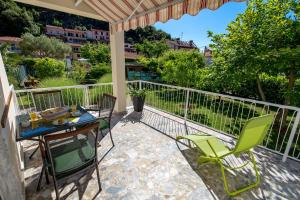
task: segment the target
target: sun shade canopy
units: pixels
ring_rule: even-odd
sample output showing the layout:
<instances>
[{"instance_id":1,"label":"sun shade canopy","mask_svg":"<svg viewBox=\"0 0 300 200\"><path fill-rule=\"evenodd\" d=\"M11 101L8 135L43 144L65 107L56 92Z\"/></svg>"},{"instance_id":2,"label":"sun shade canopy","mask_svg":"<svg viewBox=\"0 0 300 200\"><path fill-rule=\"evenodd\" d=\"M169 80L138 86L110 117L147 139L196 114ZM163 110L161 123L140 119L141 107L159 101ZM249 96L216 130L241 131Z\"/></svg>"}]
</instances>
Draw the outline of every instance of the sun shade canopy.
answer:
<instances>
[{"instance_id":1,"label":"sun shade canopy","mask_svg":"<svg viewBox=\"0 0 300 200\"><path fill-rule=\"evenodd\" d=\"M200 12L199 11L206 8L212 10L216 9L228 2L241 2L245 0L62 0L15 0L15 1L60 11L83 16L109 22L112 30L115 31L125 31L139 27L144 27L148 25L152 25L158 21L165 22L171 19L178 19L185 14L196 15Z\"/></svg>"}]
</instances>

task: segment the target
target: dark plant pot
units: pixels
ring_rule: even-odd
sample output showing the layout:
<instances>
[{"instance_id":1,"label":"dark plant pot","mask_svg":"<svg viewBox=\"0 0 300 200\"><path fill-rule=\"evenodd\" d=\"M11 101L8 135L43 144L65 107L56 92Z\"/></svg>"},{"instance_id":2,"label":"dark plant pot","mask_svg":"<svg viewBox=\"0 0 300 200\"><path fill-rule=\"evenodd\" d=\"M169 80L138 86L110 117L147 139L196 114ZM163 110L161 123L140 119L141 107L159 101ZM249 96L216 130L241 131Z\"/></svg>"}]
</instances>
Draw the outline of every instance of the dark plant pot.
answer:
<instances>
[{"instance_id":1,"label":"dark plant pot","mask_svg":"<svg viewBox=\"0 0 300 200\"><path fill-rule=\"evenodd\" d=\"M134 111L138 112L142 112L143 110L145 99L145 97L137 96L132 96L131 98L133 103Z\"/></svg>"}]
</instances>

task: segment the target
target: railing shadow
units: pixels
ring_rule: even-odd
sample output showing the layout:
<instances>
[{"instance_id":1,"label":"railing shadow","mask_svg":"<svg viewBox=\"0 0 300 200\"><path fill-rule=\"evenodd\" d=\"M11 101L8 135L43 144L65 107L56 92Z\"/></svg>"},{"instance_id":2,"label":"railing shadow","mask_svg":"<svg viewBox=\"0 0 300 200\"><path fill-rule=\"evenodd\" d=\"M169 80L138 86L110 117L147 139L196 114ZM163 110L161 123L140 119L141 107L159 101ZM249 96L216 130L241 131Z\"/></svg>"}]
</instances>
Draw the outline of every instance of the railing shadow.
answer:
<instances>
[{"instance_id":1,"label":"railing shadow","mask_svg":"<svg viewBox=\"0 0 300 200\"><path fill-rule=\"evenodd\" d=\"M235 198L240 199L298 199L300 195L300 189L299 185L300 181L300 163L290 160L285 163L281 163L281 157L265 149L257 148L255 151L257 162L257 166L261 175L261 183L259 187L240 194ZM196 160L200 154L186 140L182 143L177 143L182 146L179 149L191 167L201 179L214 196L218 199L230 199L224 190L223 181L220 168L217 164L210 164L198 165ZM185 124L184 121L172 115L146 108L140 116L139 122L140 122L173 139L180 135L193 134L207 134L207 133ZM229 187L232 189L237 189L249 183L249 181L254 181L255 179L253 168L250 165L244 169L232 172L227 170L226 174L229 181ZM249 158L243 154L240 159L230 155L224 162L224 164L234 167L239 166ZM226 146L233 147L234 143L230 143L226 142ZM133 117L133 120L136 114L132 113Z\"/></svg>"}]
</instances>

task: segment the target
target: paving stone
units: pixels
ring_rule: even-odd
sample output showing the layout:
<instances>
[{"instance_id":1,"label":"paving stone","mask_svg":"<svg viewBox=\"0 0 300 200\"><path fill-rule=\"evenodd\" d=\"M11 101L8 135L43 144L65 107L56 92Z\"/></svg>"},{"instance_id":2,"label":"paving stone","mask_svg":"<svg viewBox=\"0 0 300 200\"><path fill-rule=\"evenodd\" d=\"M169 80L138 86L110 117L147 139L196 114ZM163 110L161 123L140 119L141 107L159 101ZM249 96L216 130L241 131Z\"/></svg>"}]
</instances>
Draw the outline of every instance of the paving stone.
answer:
<instances>
[{"instance_id":1,"label":"paving stone","mask_svg":"<svg viewBox=\"0 0 300 200\"><path fill-rule=\"evenodd\" d=\"M259 188L251 190L233 198L228 197L224 190L222 177L219 167L215 164L198 165L196 161L200 153L174 141L176 135L186 133L186 128L180 119L147 107L141 115L130 111L126 117L114 116L112 133L116 146L110 150L111 144L108 133L101 141L98 150L100 179L101 178L102 191L98 192L98 186L95 171L88 183L82 183L79 188L73 183L66 185L63 190L62 195L67 199L99 199L152 200L175 199L173 200L232 199L300 199L300 163L289 160L285 163L281 163L281 157L262 149L255 150L262 178L262 182ZM55 199L55 193L51 178L51 184L47 186L43 180L41 191L36 193L35 189L39 173L41 169L41 162L39 152L30 161L27 156L32 152L36 144L31 142L23 142L25 153L25 182L27 199ZM253 178L253 173L248 170L237 172L238 178L242 180L237 183L235 177L232 173L226 172L231 188L239 187L241 182L246 183L241 177ZM196 131L193 125L193 131L198 133L201 131ZM207 134L215 134L208 131ZM189 126L187 130L192 130Z\"/></svg>"}]
</instances>

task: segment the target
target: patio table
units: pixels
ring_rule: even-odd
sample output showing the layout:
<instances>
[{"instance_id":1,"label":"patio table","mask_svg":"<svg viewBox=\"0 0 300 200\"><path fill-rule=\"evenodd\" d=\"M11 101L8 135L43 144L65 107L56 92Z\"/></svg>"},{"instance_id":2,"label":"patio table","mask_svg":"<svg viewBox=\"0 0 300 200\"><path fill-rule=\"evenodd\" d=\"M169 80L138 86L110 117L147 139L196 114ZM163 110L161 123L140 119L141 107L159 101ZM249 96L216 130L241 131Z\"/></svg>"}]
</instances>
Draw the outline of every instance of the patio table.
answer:
<instances>
[{"instance_id":1,"label":"patio table","mask_svg":"<svg viewBox=\"0 0 300 200\"><path fill-rule=\"evenodd\" d=\"M32 128L32 126L31 126L25 128L21 126L21 118L25 115L21 115L17 116L18 130L16 136L16 141L29 140L31 140L36 137L44 136L48 134L54 133L59 131L68 130L72 128L77 126L81 126L86 124L96 122L97 118L88 112L82 107L78 107L77 109L81 112L81 115L77 117L70 117L69 119L73 118L78 120L74 121L67 121L66 123L59 125L55 125L51 123L47 122L41 122L36 128Z\"/></svg>"},{"instance_id":2,"label":"patio table","mask_svg":"<svg viewBox=\"0 0 300 200\"><path fill-rule=\"evenodd\" d=\"M17 116L17 124L18 124L17 128L16 141L30 140L39 142L39 146L41 153L41 154L43 161L43 166L40 175L37 187L37 191L38 190L40 189L40 185L43 174L45 171L46 180L49 184L48 173L46 169L45 158L46 157L43 144L44 144L43 137L44 136L50 134L56 133L60 131L65 131L70 130L75 127L82 126L87 124L92 123L97 121L97 118L88 112L82 107L78 106L76 110L80 111L81 115L77 117L71 117L69 118L70 120L60 125L54 125L53 123L49 122L43 122L39 123L39 125L34 128L31 125L25 128L21 126L21 120L24 115L21 115Z\"/></svg>"}]
</instances>

